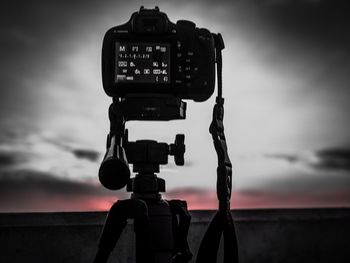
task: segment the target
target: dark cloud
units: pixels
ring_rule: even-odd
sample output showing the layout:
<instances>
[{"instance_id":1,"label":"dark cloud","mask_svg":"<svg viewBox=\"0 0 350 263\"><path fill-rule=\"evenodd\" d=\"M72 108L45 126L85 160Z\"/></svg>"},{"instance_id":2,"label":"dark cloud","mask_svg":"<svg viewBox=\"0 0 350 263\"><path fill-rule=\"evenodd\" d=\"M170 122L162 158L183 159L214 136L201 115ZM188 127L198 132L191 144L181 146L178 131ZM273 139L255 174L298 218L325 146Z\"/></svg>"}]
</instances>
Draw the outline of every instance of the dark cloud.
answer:
<instances>
[{"instance_id":1,"label":"dark cloud","mask_svg":"<svg viewBox=\"0 0 350 263\"><path fill-rule=\"evenodd\" d=\"M271 8L267 9L265 18L269 27L276 33L276 39L280 39L281 43L288 47L288 43L284 42L286 40L296 40L300 43L308 43L308 45L313 45L313 49L316 51L328 49L328 53L332 53L336 50L349 54L348 44L350 41L350 36L347 29L350 24L350 17L348 16L349 4L341 8L337 5L329 3L320 3L316 4L304 5L300 4L288 5L277 8Z\"/></svg>"},{"instance_id":2,"label":"dark cloud","mask_svg":"<svg viewBox=\"0 0 350 263\"><path fill-rule=\"evenodd\" d=\"M77 148L74 146L69 145L69 142L55 138L43 138L43 140L52 144L65 151L72 153L76 158L81 159L85 159L94 162L98 161L100 156L100 152L90 149ZM75 144L72 141L71 144Z\"/></svg>"},{"instance_id":3,"label":"dark cloud","mask_svg":"<svg viewBox=\"0 0 350 263\"><path fill-rule=\"evenodd\" d=\"M25 153L20 151L8 149L9 150L4 150L0 149L0 174L3 169L11 169L17 166L18 165L22 164L27 161L29 156Z\"/></svg>"},{"instance_id":4,"label":"dark cloud","mask_svg":"<svg viewBox=\"0 0 350 263\"><path fill-rule=\"evenodd\" d=\"M318 160L313 166L318 169L335 170L340 170L349 171L350 173L350 149L346 148L334 148L330 149L326 149L320 150L315 153L318 159Z\"/></svg>"},{"instance_id":5,"label":"dark cloud","mask_svg":"<svg viewBox=\"0 0 350 263\"><path fill-rule=\"evenodd\" d=\"M98 160L100 156L100 153L96 151L92 150L82 149L73 149L72 152L77 158L82 159L86 159L90 161L94 162Z\"/></svg>"},{"instance_id":6,"label":"dark cloud","mask_svg":"<svg viewBox=\"0 0 350 263\"><path fill-rule=\"evenodd\" d=\"M265 154L264 157L267 158L278 159L286 161L292 164L300 164L320 170L335 171L350 171L350 148L326 148L328 149L323 149L315 151L311 154L286 154L282 153L270 154Z\"/></svg>"},{"instance_id":7,"label":"dark cloud","mask_svg":"<svg viewBox=\"0 0 350 263\"><path fill-rule=\"evenodd\" d=\"M350 99L350 92L346 85L350 80L350 48L350 35L348 29L350 25L350 18L348 14L350 8L350 4L345 1L257 1L261 4L256 3L246 8L242 8L243 15L239 17L239 22L251 44L259 50L257 59L276 69L283 69L295 72L297 77L304 79L312 79L311 83L303 91L306 98L310 96L316 97L318 93L325 92L329 100L331 94L337 97L340 93ZM348 105L343 105L344 109L348 109ZM234 4L229 6L234 9ZM294 102L293 97L289 99ZM234 29L231 34L235 34ZM297 105L297 99L294 104Z\"/></svg>"},{"instance_id":8,"label":"dark cloud","mask_svg":"<svg viewBox=\"0 0 350 263\"><path fill-rule=\"evenodd\" d=\"M102 4L96 1L49 1L38 0L30 2L14 1L6 1L1 3L0 18L0 50L1 62L0 82L1 88L0 95L0 120L16 115L16 119L22 115L33 121L41 112L40 106L43 102L38 103L39 98L43 99L44 88L42 83L64 71L60 62L69 53L76 49L79 43L84 42L91 34L91 30L103 17L100 13L106 8L106 4ZM77 83L64 83L72 89ZM94 30L97 39L102 37L98 31ZM59 81L66 82L70 81L62 77Z\"/></svg>"},{"instance_id":9,"label":"dark cloud","mask_svg":"<svg viewBox=\"0 0 350 263\"><path fill-rule=\"evenodd\" d=\"M37 171L29 170L13 170L9 171L4 171L0 173L0 193L11 192L16 192L16 194L25 195L25 193L30 193L39 192L47 194L79 195L83 195L87 194L92 195L98 195L107 193L103 189L103 188L92 184L70 180L64 178L58 177L52 174Z\"/></svg>"},{"instance_id":10,"label":"dark cloud","mask_svg":"<svg viewBox=\"0 0 350 263\"><path fill-rule=\"evenodd\" d=\"M0 167L9 166L11 166L15 164L17 160L16 160L15 156L11 153L11 154L4 152L0 152Z\"/></svg>"},{"instance_id":11,"label":"dark cloud","mask_svg":"<svg viewBox=\"0 0 350 263\"><path fill-rule=\"evenodd\" d=\"M297 170L286 172L282 174L278 174L278 170L275 171L275 176L272 178L261 178L261 185L258 190L273 193L284 193L292 195L304 195L308 193L320 193L318 194L326 193L328 194L333 193L350 191L350 177L348 173L341 173L337 170L329 170L321 169L317 168L313 173ZM309 165L314 168L310 163Z\"/></svg>"},{"instance_id":12,"label":"dark cloud","mask_svg":"<svg viewBox=\"0 0 350 263\"><path fill-rule=\"evenodd\" d=\"M13 170L9 171L2 171L0 174L0 211L4 212L15 211L43 211L80 210L93 210L108 209L112 203L119 199L128 198L128 194L122 191L114 192L105 189L98 183L75 181L63 178L47 173L30 170Z\"/></svg>"}]
</instances>

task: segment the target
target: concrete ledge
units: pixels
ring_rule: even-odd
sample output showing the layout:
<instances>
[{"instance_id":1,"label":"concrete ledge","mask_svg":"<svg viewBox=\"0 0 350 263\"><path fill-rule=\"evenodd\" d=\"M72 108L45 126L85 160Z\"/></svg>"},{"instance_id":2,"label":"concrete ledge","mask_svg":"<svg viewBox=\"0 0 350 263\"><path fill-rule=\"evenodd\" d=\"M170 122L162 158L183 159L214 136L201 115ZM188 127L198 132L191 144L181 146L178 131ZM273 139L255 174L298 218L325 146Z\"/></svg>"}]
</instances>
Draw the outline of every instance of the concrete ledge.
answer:
<instances>
[{"instance_id":1,"label":"concrete ledge","mask_svg":"<svg viewBox=\"0 0 350 263\"><path fill-rule=\"evenodd\" d=\"M287 262L350 262L350 209L270 209L266 210L233 210L239 242L240 262ZM0 262L8 263L17 262L91 262L95 253L97 241L107 212L74 212L72 213L34 213L0 214L0 243L1 249ZM201 239L213 215L213 211L192 211L192 222L188 239L192 250L195 255ZM128 224L109 262L134 262L134 238L132 225Z\"/></svg>"}]
</instances>

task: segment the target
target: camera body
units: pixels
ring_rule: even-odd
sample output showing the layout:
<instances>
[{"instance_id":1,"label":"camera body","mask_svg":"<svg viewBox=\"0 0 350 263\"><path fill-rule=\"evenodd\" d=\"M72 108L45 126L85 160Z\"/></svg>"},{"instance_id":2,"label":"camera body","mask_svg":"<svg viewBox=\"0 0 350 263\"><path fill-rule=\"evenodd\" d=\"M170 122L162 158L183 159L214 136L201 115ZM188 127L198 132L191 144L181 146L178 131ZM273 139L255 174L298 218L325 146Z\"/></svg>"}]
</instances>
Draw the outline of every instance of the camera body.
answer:
<instances>
[{"instance_id":1,"label":"camera body","mask_svg":"<svg viewBox=\"0 0 350 263\"><path fill-rule=\"evenodd\" d=\"M107 95L116 98L124 98L129 96L146 97L152 95L177 97L175 98L193 100L198 102L207 100L213 93L215 86L215 48L213 36L208 29L198 28L192 21L180 20L175 24L170 21L165 13L160 12L158 8L152 9L145 9L141 7L140 11L133 13L129 21L122 25L113 27L106 32L103 42L102 53L102 77L104 89Z\"/></svg>"}]
</instances>

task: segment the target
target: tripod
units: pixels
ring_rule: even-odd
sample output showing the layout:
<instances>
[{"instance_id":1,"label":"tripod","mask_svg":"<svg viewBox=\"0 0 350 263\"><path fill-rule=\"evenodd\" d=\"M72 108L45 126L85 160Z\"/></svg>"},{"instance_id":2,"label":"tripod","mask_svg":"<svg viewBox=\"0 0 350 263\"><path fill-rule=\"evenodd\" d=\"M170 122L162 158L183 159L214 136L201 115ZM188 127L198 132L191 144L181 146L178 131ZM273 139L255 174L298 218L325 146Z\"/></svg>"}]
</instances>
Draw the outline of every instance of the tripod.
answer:
<instances>
[{"instance_id":1,"label":"tripod","mask_svg":"<svg viewBox=\"0 0 350 263\"><path fill-rule=\"evenodd\" d=\"M98 263L107 262L109 255L115 246L123 230L127 223L127 219L134 219L134 227L136 243L136 263L170 263L174 262L183 263L189 262L192 256L187 241L187 235L190 223L191 217L187 210L187 205L185 201L177 200L166 201L162 199L160 192L165 192L165 180L157 177L155 173L159 173L159 168L160 164L167 164L168 160L168 155L173 155L177 165L183 165L185 148L184 141L184 135L176 135L175 143L170 145L150 140L141 140L134 142L128 142L127 130L125 130L123 137L123 144L128 162L133 164L133 170L136 174L134 178L127 181L127 191L132 193L130 199L117 201L111 208L108 214L100 239L97 253L95 258L94 263ZM125 162L126 166L126 160L121 160L123 154L119 154L122 149L116 139L116 133L115 126L111 125L111 133L107 141L107 148L114 149L115 156L118 157L118 167L120 167L120 161ZM118 123L119 131L124 130L124 123L120 120L121 115L114 116L113 105L110 109L110 114L111 124L115 116L120 122L113 122L114 124ZM108 167L108 165L102 163L101 167ZM126 170L118 168L119 171Z\"/></svg>"},{"instance_id":2,"label":"tripod","mask_svg":"<svg viewBox=\"0 0 350 263\"><path fill-rule=\"evenodd\" d=\"M133 192L130 199L116 202L110 210L100 239L99 247L94 263L101 263L106 262L110 253L117 242L126 223L128 218L134 219L134 225L136 236L136 263L188 263L192 256L187 241L187 236L190 220L186 202L178 200L168 201L162 200L160 193L165 191L165 181L154 174L159 172L159 164L167 164L167 155L174 155L176 165L183 165L184 161L183 156L185 149L183 135L176 135L175 144L169 145L148 140L129 142L125 128L126 115L129 120L162 120L185 119L186 105L180 98L166 98L150 93L148 97L143 94L139 97L114 98L109 113L111 124L111 131L107 140L107 151L99 172L100 182L107 188L116 190L123 188L126 184L128 192ZM224 48L224 44L221 34L212 34L215 42L218 83L218 93L213 111L213 118L209 130L211 134L218 159L217 176L217 194L219 202L219 208L211 222L202 240L197 256L196 263L216 262L217 254L222 234L224 243L224 263L238 263L238 244L233 220L230 209L230 201L232 186L232 166L228 153L224 131L223 121L224 111L224 100L222 96L222 57L221 52ZM134 164L133 170L138 174L131 181L128 161Z\"/></svg>"}]
</instances>

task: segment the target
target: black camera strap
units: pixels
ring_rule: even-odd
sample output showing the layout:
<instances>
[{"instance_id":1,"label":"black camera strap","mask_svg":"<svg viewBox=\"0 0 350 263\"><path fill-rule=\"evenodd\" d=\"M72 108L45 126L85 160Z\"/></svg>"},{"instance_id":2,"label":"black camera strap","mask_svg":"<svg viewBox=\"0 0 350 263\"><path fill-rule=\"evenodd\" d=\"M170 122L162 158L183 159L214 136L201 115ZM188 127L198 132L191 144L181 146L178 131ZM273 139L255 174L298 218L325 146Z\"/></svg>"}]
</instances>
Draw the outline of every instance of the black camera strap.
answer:
<instances>
[{"instance_id":1,"label":"black camera strap","mask_svg":"<svg viewBox=\"0 0 350 263\"><path fill-rule=\"evenodd\" d=\"M224 99L222 96L222 55L221 53L224 48L224 43L221 34L218 34L213 34L214 40L215 41L218 85L218 95L216 98L216 103L213 110L213 118L209 130L212 136L216 152L218 157L217 178L217 195L219 202L219 208L211 222L202 240L197 256L196 263L213 263L217 261L217 255L222 234L223 235L224 247L224 263L234 263L238 262L238 248L236 235L232 215L230 209L230 202L232 186L232 165L228 155L223 123L224 109Z\"/></svg>"}]
</instances>

